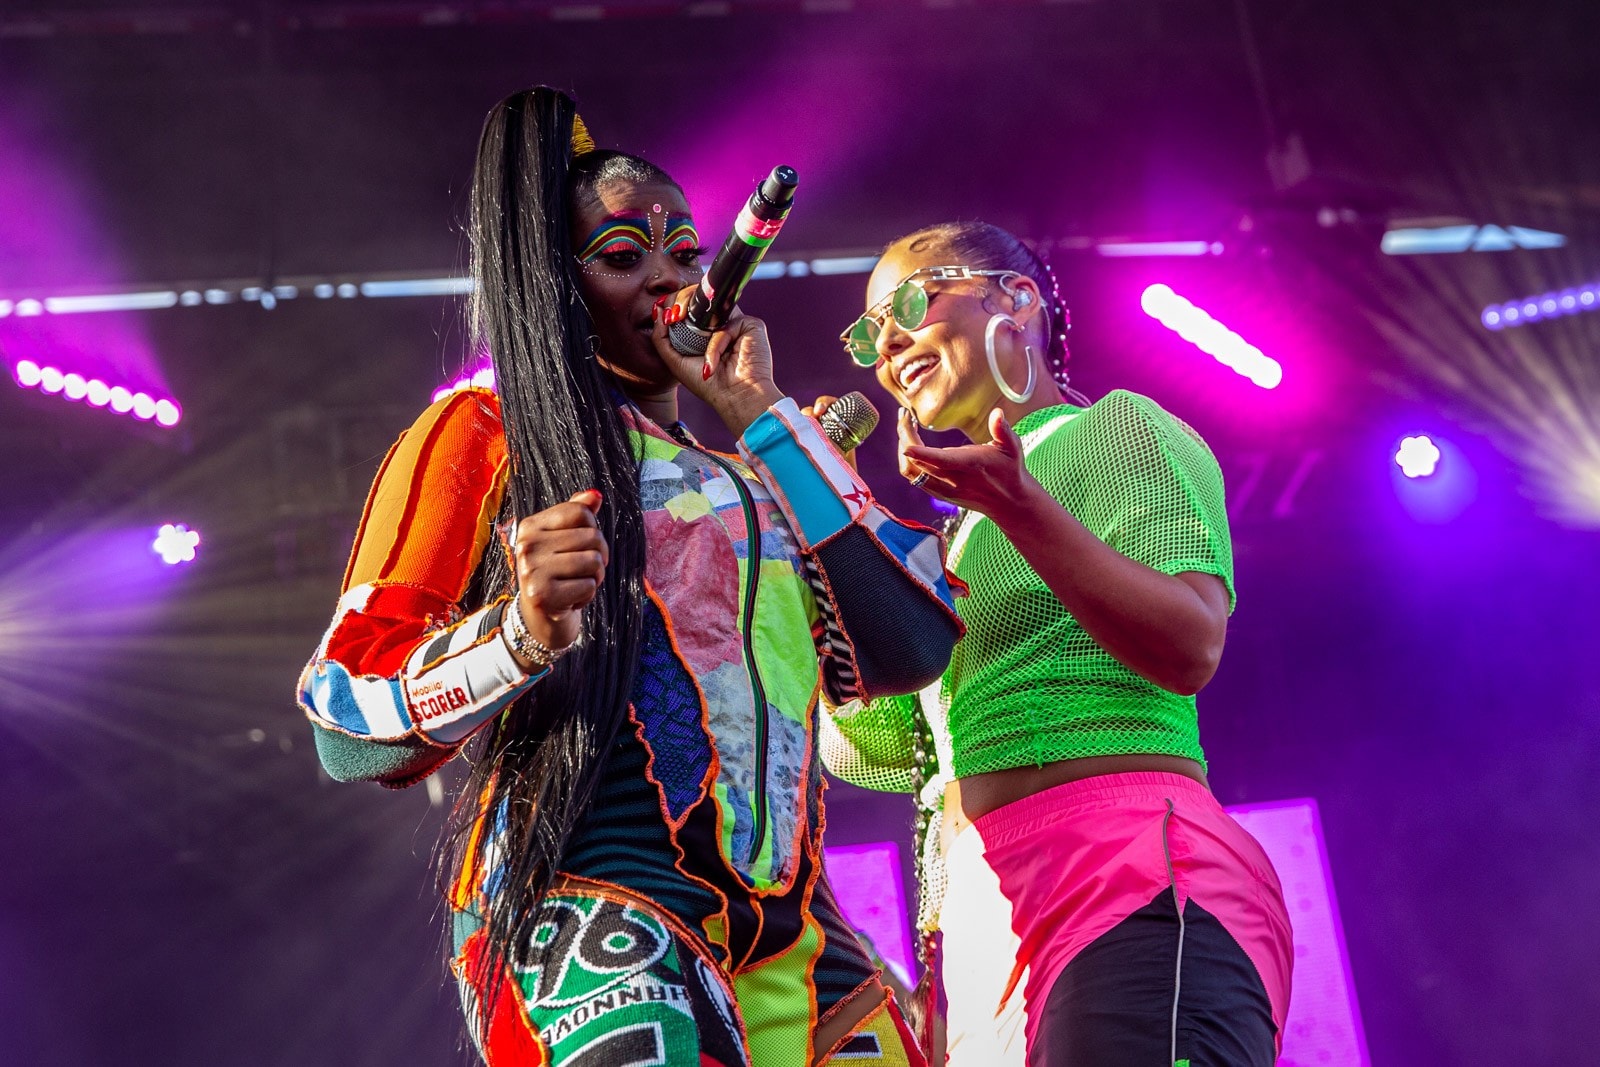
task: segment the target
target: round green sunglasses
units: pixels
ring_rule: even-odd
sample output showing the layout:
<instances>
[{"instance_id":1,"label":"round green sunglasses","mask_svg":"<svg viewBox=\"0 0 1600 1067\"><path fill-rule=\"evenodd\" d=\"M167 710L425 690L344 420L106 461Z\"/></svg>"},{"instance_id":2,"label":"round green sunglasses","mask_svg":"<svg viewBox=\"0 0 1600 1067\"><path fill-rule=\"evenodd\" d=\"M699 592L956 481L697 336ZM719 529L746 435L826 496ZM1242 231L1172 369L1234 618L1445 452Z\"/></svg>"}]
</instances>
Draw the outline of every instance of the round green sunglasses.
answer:
<instances>
[{"instance_id":1,"label":"round green sunglasses","mask_svg":"<svg viewBox=\"0 0 1600 1067\"><path fill-rule=\"evenodd\" d=\"M881 334L884 315L891 315L899 329L910 331L921 327L926 320L930 299L925 282L962 280L983 277L1001 277L1016 276L1016 272L1007 270L975 269L966 266L952 265L919 268L900 282L891 294L870 308L839 336L847 353L858 366L871 367L878 362L877 341Z\"/></svg>"}]
</instances>

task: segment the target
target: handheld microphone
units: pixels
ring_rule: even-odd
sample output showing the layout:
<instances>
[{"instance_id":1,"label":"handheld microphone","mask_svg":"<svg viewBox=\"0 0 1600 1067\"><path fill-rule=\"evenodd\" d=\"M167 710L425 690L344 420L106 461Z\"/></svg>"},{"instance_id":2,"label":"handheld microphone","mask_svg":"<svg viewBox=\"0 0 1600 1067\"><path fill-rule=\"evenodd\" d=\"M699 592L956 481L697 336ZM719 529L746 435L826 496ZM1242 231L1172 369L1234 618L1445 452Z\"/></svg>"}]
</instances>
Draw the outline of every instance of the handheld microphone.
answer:
<instances>
[{"instance_id":1,"label":"handheld microphone","mask_svg":"<svg viewBox=\"0 0 1600 1067\"><path fill-rule=\"evenodd\" d=\"M825 410L818 420L826 435L841 453L847 453L859 446L879 424L879 413L864 394L858 391L852 391L839 398Z\"/></svg>"},{"instance_id":2,"label":"handheld microphone","mask_svg":"<svg viewBox=\"0 0 1600 1067\"><path fill-rule=\"evenodd\" d=\"M684 318L669 327L668 336L673 348L684 355L704 356L711 334L725 323L744 288L779 231L792 205L799 177L791 167L778 166L758 186L736 219L733 230L723 244L686 307Z\"/></svg>"}]
</instances>

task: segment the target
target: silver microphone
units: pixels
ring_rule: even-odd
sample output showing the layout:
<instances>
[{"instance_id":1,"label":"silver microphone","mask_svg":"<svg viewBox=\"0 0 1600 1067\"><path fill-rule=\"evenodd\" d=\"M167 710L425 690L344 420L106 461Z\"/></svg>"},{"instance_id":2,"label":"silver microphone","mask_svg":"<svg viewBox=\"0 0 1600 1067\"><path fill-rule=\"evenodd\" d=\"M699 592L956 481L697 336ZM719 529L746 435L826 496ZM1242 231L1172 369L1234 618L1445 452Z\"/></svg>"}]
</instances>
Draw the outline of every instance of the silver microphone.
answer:
<instances>
[{"instance_id":1,"label":"silver microphone","mask_svg":"<svg viewBox=\"0 0 1600 1067\"><path fill-rule=\"evenodd\" d=\"M847 453L858 447L870 434L880 422L879 413L865 395L858 391L852 391L839 398L823 412L819 419L824 432L841 453Z\"/></svg>"}]
</instances>

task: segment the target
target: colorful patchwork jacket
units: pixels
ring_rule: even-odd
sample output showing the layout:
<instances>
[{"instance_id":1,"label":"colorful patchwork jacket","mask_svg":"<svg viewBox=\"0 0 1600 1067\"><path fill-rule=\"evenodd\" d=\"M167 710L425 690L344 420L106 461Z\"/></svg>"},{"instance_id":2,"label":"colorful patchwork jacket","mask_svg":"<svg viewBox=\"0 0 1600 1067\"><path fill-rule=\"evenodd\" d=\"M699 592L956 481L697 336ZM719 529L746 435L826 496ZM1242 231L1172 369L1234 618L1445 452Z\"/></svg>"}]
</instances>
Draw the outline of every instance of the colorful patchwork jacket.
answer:
<instances>
[{"instance_id":1,"label":"colorful patchwork jacket","mask_svg":"<svg viewBox=\"0 0 1600 1067\"><path fill-rule=\"evenodd\" d=\"M821 777L815 742L816 704L822 690L834 701L915 691L939 677L962 630L937 533L886 513L810 419L786 398L756 420L739 441L738 457L701 448L681 425L665 430L630 406L622 410L637 456L647 539L645 637L629 718L602 784L591 838L613 838L621 850L637 850L656 829L671 837L668 862L724 868L695 878L751 892L785 892L813 866L819 845ZM333 777L404 786L426 777L540 678L523 674L499 632L503 598L468 614L461 607L501 507L509 465L494 393L469 389L438 401L397 441L380 470L361 523L335 618L300 680L299 702L311 719L323 763ZM643 803L653 794L661 825L626 831ZM599 871L608 880L629 881L612 870ZM581 830L573 854L588 846Z\"/></svg>"}]
</instances>

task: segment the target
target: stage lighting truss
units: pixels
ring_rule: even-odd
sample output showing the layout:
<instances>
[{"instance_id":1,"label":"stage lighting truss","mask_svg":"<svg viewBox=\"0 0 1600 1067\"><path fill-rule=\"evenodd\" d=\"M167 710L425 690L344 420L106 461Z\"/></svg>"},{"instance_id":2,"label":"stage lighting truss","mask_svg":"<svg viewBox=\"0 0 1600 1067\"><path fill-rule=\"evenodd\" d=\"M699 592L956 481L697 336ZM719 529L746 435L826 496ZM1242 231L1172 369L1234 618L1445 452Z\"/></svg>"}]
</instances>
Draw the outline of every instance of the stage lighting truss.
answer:
<instances>
[{"instance_id":1,"label":"stage lighting truss","mask_svg":"<svg viewBox=\"0 0 1600 1067\"><path fill-rule=\"evenodd\" d=\"M1593 311L1600 307L1600 283L1522 298L1485 307L1481 314L1481 323L1490 330L1501 330L1547 319Z\"/></svg>"}]
</instances>

